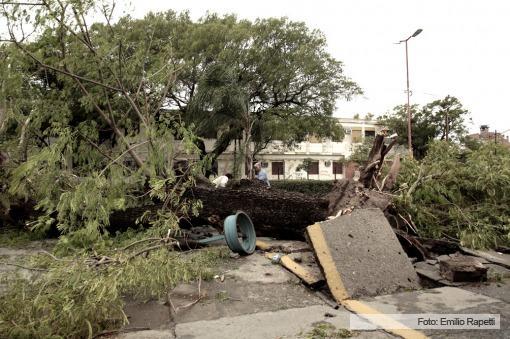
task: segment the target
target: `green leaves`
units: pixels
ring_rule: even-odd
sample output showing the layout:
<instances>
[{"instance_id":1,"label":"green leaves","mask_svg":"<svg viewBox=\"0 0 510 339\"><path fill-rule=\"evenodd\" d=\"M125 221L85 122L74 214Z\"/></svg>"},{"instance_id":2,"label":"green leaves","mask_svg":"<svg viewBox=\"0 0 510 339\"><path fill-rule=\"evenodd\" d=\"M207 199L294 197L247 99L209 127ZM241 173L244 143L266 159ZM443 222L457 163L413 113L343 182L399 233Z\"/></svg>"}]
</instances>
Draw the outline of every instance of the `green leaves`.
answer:
<instances>
[{"instance_id":1,"label":"green leaves","mask_svg":"<svg viewBox=\"0 0 510 339\"><path fill-rule=\"evenodd\" d=\"M193 158L198 151L194 143L193 124L185 125L179 115L163 109L169 107L170 93L180 90L175 84L178 68L183 66L183 52L179 57L176 46L186 49L177 34L183 33L191 22L185 13L179 16L172 12L148 15L145 19L135 20L128 15L115 22L111 21L110 10L97 0L51 0L38 7L2 7L2 14L15 40L11 46L0 45L0 109L9 113L0 122L3 134L1 142L12 155L9 170L2 173L2 187L8 187L8 196L2 191L2 201L21 198L34 201L41 214L32 224L34 229L47 230L54 225L64 234L76 232L82 236L84 246L104 237L111 213L129 207L148 204L150 199L166 201L164 210L151 220L155 224L160 217L166 226L176 227L177 214L181 216L196 212L196 203L181 200L183 192L194 183L194 177L202 173L210 159L188 163L185 175L174 173L177 153ZM24 39L20 20L27 20L37 29L30 41ZM85 18L98 17L101 22L89 25ZM152 183L151 194L147 194L148 182ZM102 19L92 13L104 13Z\"/></svg>"},{"instance_id":2,"label":"green leaves","mask_svg":"<svg viewBox=\"0 0 510 339\"><path fill-rule=\"evenodd\" d=\"M452 143L436 141L430 144L427 154L422 161L404 160L398 181L402 192L396 202L397 209L404 215L410 214L421 236L441 237L446 236L459 239L463 245L476 248L493 248L510 244L510 189L510 149L491 143L483 144L477 149L472 151L464 149Z\"/></svg>"},{"instance_id":3,"label":"green leaves","mask_svg":"<svg viewBox=\"0 0 510 339\"><path fill-rule=\"evenodd\" d=\"M196 122L198 134L202 136L212 135L212 132L221 131L220 140L224 137L239 139L243 130L257 145L256 150L262 149L267 142L277 138L288 144L301 141L310 133L339 140L343 139L343 132L331 118L336 100L340 97L345 98L361 93L360 88L344 74L341 63L330 56L326 51L326 40L321 32L307 28L304 23L291 21L285 18L258 19L254 22L240 21L232 16L209 15L188 27L193 40L190 44L195 47L191 63L185 63L188 70L180 73L177 80L183 93L173 98L186 119Z\"/></svg>"},{"instance_id":4,"label":"green leaves","mask_svg":"<svg viewBox=\"0 0 510 339\"><path fill-rule=\"evenodd\" d=\"M429 143L436 139L454 141L459 141L467 132L466 124L469 112L465 109L457 98L448 95L444 98L440 100L436 100L420 108L414 104L410 109L412 120L412 141L414 156L419 159L423 158L426 154ZM407 144L407 107L404 105L394 107L394 111L379 118L380 123L399 135L398 140L400 144Z\"/></svg>"}]
</instances>

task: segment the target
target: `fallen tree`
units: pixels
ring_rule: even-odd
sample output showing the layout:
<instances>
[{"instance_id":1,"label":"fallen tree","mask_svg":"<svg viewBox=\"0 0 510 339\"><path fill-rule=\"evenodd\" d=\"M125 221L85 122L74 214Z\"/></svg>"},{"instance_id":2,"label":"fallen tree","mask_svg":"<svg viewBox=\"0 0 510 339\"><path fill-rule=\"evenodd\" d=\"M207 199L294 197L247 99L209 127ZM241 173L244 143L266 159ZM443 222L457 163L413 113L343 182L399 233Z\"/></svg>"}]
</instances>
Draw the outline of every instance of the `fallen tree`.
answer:
<instances>
[{"instance_id":1,"label":"fallen tree","mask_svg":"<svg viewBox=\"0 0 510 339\"><path fill-rule=\"evenodd\" d=\"M394 201L395 213L404 216L409 223L408 228L420 236L435 239L445 238L459 242L464 246L475 248L489 248L508 247L510 243L510 211L508 207L510 203L510 149L498 144L490 143L480 145L473 149L464 149L455 143L438 141L430 144L427 154L421 161L410 160L403 163L398 180L399 192Z\"/></svg>"},{"instance_id":2,"label":"fallen tree","mask_svg":"<svg viewBox=\"0 0 510 339\"><path fill-rule=\"evenodd\" d=\"M258 235L263 236L271 236L281 238L302 238L304 229L315 222L325 220L328 215L328 200L324 198L317 198L298 193L270 188L255 180L242 180L233 183L226 188L215 188L210 185L201 184L190 189L184 196L189 199L201 200L202 208L197 216L192 217L186 221L181 222L182 227L189 225L213 224L220 225L224 218L240 210L246 212L253 221ZM151 206L139 207L120 212L113 213L110 219L110 226L117 229L131 225L147 211L154 213L161 208L161 204L157 203Z\"/></svg>"}]
</instances>

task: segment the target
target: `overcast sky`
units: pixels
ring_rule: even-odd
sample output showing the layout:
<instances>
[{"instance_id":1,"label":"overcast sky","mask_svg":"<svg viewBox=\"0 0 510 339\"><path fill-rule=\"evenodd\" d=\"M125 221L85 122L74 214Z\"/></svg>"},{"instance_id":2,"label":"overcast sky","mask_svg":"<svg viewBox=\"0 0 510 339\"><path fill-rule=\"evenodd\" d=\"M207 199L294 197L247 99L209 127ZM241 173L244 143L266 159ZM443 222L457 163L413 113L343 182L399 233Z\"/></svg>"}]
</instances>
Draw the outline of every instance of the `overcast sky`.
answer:
<instances>
[{"instance_id":1,"label":"overcast sky","mask_svg":"<svg viewBox=\"0 0 510 339\"><path fill-rule=\"evenodd\" d=\"M393 43L410 36L418 27L424 31L409 42L410 85L412 93L411 102L423 104L448 95L457 96L473 116L473 125L469 128L475 132L481 124L488 124L492 130L502 131L510 128L510 112L508 100L510 96L510 1L500 0L429 0L425 1L405 0L344 0L330 1L316 0L310 1L270 0L245 1L233 0L175 0L171 1L155 0L132 0L131 8L136 17L140 17L150 10L189 10L193 18L199 18L208 11L220 13L235 13L241 18L254 19L258 17L278 17L285 16L293 20L306 22L309 27L320 29L327 36L330 54L344 63L346 73L364 89L365 95L355 98L351 102L339 101L335 115L350 117L357 112L363 115L368 112L380 115L397 105L405 103L405 56L404 45L397 45Z\"/></svg>"}]
</instances>

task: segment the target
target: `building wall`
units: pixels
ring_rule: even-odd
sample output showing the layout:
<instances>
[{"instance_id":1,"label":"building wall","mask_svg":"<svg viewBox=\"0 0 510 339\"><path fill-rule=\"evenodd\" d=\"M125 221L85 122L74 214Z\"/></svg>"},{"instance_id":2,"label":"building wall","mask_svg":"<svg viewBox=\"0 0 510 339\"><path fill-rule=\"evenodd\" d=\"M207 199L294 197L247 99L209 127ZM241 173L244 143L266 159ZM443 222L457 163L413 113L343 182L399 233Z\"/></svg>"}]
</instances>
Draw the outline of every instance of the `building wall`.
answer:
<instances>
[{"instance_id":1,"label":"building wall","mask_svg":"<svg viewBox=\"0 0 510 339\"><path fill-rule=\"evenodd\" d=\"M319 162L318 174L308 174L309 180L328 180L341 179L345 177L353 178L357 169L356 164L348 163L344 163L342 174L334 174L333 167L333 162L345 162L352 152L352 147L358 143L362 142L366 134L374 134L380 131L381 128L376 121L370 121L351 119L339 119L339 123L346 129L346 134L342 142L336 142L329 140L319 140L312 138L291 147L285 147L281 141L275 141L269 144L267 148L261 152L256 156L257 160L267 164L266 171L270 180L280 180L307 179L307 174L304 170L296 171L297 167L302 164L305 159L309 158ZM218 174L233 173L235 148L233 144L218 158ZM272 173L272 163L284 161L284 173L279 176ZM208 138L205 142L207 150L213 149L215 140ZM240 168L244 176L245 170L244 165Z\"/></svg>"}]
</instances>

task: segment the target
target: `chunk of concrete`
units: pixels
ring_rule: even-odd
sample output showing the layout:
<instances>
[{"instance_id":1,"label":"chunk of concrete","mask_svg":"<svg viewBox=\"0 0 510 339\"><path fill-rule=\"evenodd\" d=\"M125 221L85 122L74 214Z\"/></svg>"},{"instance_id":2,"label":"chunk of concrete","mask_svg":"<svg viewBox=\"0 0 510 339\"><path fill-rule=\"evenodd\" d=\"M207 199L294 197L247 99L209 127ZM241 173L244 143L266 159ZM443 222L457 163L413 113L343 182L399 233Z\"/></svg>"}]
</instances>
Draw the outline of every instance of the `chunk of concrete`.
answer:
<instances>
[{"instance_id":1,"label":"chunk of concrete","mask_svg":"<svg viewBox=\"0 0 510 339\"><path fill-rule=\"evenodd\" d=\"M319 263L323 271L329 287L333 295L338 302L347 299L357 298L361 296L373 296L393 293L397 291L415 289L419 288L418 278L412 265L382 211L378 209L358 209L347 215L331 220L318 223L307 228L307 233Z\"/></svg>"},{"instance_id":2,"label":"chunk of concrete","mask_svg":"<svg viewBox=\"0 0 510 339\"><path fill-rule=\"evenodd\" d=\"M491 250L482 251L480 250L474 250L463 247L460 249L466 254L475 256L483 258L491 262L502 266L510 269L510 254L507 254Z\"/></svg>"},{"instance_id":3,"label":"chunk of concrete","mask_svg":"<svg viewBox=\"0 0 510 339\"><path fill-rule=\"evenodd\" d=\"M452 282L463 282L468 281L470 282L483 281L487 280L487 272L488 268L486 267L473 256L456 255L449 258L444 258L439 260L440 270L440 275Z\"/></svg>"},{"instance_id":4,"label":"chunk of concrete","mask_svg":"<svg viewBox=\"0 0 510 339\"><path fill-rule=\"evenodd\" d=\"M461 286L467 284L467 282L454 282L450 281L442 276L441 276L440 272L439 263L433 264L422 261L423 262L418 262L414 264L415 270L420 277L425 278L443 286Z\"/></svg>"}]
</instances>

